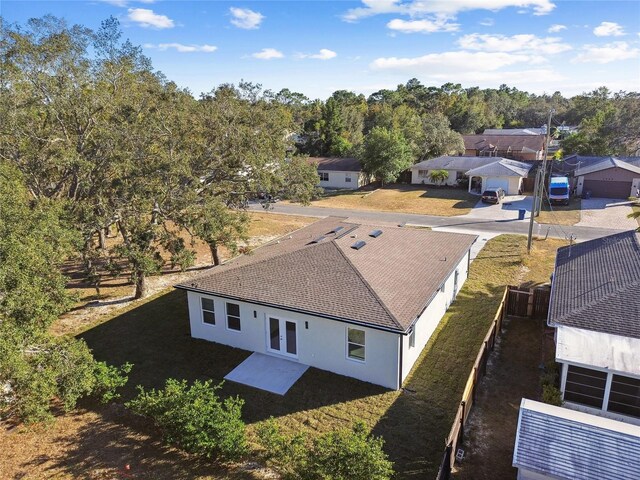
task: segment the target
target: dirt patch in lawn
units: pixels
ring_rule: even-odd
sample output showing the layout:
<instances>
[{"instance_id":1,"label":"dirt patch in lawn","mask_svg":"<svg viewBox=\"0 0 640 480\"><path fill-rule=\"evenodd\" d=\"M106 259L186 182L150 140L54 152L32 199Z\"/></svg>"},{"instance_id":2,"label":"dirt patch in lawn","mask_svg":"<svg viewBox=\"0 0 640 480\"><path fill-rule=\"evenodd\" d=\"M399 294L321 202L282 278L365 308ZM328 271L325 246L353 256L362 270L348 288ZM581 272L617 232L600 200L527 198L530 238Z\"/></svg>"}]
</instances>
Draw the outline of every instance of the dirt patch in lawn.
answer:
<instances>
[{"instance_id":1,"label":"dirt patch in lawn","mask_svg":"<svg viewBox=\"0 0 640 480\"><path fill-rule=\"evenodd\" d=\"M468 214L477 202L478 197L470 194L464 189L445 187L396 185L392 185L372 191L354 191L327 193L320 199L311 203L315 206L348 209L353 209L397 212L444 216L454 216Z\"/></svg>"}]
</instances>

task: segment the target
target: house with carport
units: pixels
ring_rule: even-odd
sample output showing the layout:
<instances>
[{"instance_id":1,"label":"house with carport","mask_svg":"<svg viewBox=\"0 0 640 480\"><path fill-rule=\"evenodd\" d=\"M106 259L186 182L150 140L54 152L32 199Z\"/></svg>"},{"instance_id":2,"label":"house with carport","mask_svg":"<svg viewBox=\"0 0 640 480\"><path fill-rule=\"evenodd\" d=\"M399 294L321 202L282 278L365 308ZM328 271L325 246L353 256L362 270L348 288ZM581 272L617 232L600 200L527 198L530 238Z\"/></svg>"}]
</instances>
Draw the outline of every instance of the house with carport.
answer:
<instances>
[{"instance_id":1,"label":"house with carport","mask_svg":"<svg viewBox=\"0 0 640 480\"><path fill-rule=\"evenodd\" d=\"M488 189L502 188L507 195L517 195L522 193L523 180L527 177L532 167L531 164L508 159L500 159L491 163L471 169L464 174L470 179L468 189L470 193L475 185L478 193Z\"/></svg>"},{"instance_id":2,"label":"house with carport","mask_svg":"<svg viewBox=\"0 0 640 480\"><path fill-rule=\"evenodd\" d=\"M640 471L640 294L640 232L628 231L560 248L557 253L552 282L548 325L555 328L555 358L560 367L560 390L562 397L562 407L541 406L528 400L521 406L513 463L519 470L518 479L638 479Z\"/></svg>"},{"instance_id":3,"label":"house with carport","mask_svg":"<svg viewBox=\"0 0 640 480\"><path fill-rule=\"evenodd\" d=\"M502 158L490 157L468 156L449 156L447 155L425 160L413 165L410 169L411 173L411 184L439 185L458 186L461 182L467 178L466 172L472 169L483 166L502 160ZM447 178L443 182L433 181L431 178L431 172L442 170L447 171Z\"/></svg>"},{"instance_id":4,"label":"house with carport","mask_svg":"<svg viewBox=\"0 0 640 480\"><path fill-rule=\"evenodd\" d=\"M328 217L231 260L177 287L186 291L192 337L236 347L269 357L314 367L393 389L399 389L467 278L470 261L470 249L477 237L473 235L430 231L403 227L366 225L347 221L343 218Z\"/></svg>"}]
</instances>

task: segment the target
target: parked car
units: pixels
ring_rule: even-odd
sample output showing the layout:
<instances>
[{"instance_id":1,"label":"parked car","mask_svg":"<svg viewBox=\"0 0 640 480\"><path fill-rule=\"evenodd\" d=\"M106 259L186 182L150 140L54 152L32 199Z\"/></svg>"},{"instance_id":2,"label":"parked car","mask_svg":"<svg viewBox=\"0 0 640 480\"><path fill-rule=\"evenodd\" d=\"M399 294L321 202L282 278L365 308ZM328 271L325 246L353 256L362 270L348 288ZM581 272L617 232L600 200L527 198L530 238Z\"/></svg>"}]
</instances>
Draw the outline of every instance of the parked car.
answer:
<instances>
[{"instance_id":1,"label":"parked car","mask_svg":"<svg viewBox=\"0 0 640 480\"><path fill-rule=\"evenodd\" d=\"M494 203L498 204L504 199L505 195L505 191L501 188L494 188L485 190L482 194L482 199L481 197L483 203Z\"/></svg>"}]
</instances>

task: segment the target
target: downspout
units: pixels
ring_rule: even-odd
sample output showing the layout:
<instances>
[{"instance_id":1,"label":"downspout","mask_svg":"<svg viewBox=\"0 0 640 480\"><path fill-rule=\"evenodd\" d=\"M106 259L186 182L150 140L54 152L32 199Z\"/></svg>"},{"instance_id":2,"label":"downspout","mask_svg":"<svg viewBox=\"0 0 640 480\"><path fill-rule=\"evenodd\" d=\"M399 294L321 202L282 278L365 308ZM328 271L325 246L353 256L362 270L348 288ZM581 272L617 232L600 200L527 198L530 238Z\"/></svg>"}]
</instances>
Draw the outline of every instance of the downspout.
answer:
<instances>
[{"instance_id":1,"label":"downspout","mask_svg":"<svg viewBox=\"0 0 640 480\"><path fill-rule=\"evenodd\" d=\"M402 381L403 375L402 376L403 358L403 336L402 334L398 334L399 344L399 366L398 370L399 372L398 385L397 390L401 389L402 385Z\"/></svg>"}]
</instances>

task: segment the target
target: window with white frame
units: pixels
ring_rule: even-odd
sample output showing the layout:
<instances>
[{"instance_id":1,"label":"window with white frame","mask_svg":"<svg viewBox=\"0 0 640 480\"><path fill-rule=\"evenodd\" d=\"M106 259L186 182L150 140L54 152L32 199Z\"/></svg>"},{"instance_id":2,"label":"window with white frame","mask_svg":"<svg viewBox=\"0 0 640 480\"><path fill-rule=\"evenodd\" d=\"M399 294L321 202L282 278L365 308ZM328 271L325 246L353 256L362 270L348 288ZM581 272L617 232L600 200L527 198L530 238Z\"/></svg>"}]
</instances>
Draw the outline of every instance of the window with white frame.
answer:
<instances>
[{"instance_id":1,"label":"window with white frame","mask_svg":"<svg viewBox=\"0 0 640 480\"><path fill-rule=\"evenodd\" d=\"M241 330L240 313L240 306L237 304L226 302L227 325L227 329L239 331Z\"/></svg>"},{"instance_id":2,"label":"window with white frame","mask_svg":"<svg viewBox=\"0 0 640 480\"><path fill-rule=\"evenodd\" d=\"M209 298L201 298L201 303L202 315L203 323L211 325L215 325L215 315L214 300Z\"/></svg>"},{"instance_id":3,"label":"window with white frame","mask_svg":"<svg viewBox=\"0 0 640 480\"><path fill-rule=\"evenodd\" d=\"M325 182L329 181L329 173L327 172L318 172L319 177L320 181L325 181Z\"/></svg>"},{"instance_id":4,"label":"window with white frame","mask_svg":"<svg viewBox=\"0 0 640 480\"><path fill-rule=\"evenodd\" d=\"M423 178L427 178L429 176L428 174L428 170L418 170L418 176Z\"/></svg>"},{"instance_id":5,"label":"window with white frame","mask_svg":"<svg viewBox=\"0 0 640 480\"><path fill-rule=\"evenodd\" d=\"M416 337L415 330L415 325L411 332L409 336L409 346L410 348L414 348L415 346L415 335Z\"/></svg>"},{"instance_id":6,"label":"window with white frame","mask_svg":"<svg viewBox=\"0 0 640 480\"><path fill-rule=\"evenodd\" d=\"M613 374L610 390L607 411L635 417L640 417L640 379L632 378L615 374Z\"/></svg>"},{"instance_id":7,"label":"window with white frame","mask_svg":"<svg viewBox=\"0 0 640 480\"><path fill-rule=\"evenodd\" d=\"M347 330L347 352L348 358L360 361L365 361L365 331L358 329L349 327Z\"/></svg>"},{"instance_id":8,"label":"window with white frame","mask_svg":"<svg viewBox=\"0 0 640 480\"><path fill-rule=\"evenodd\" d=\"M351 183L352 179L351 175L350 173L346 173L345 176L345 182L347 183Z\"/></svg>"},{"instance_id":9,"label":"window with white frame","mask_svg":"<svg viewBox=\"0 0 640 480\"><path fill-rule=\"evenodd\" d=\"M589 369L572 365L568 365L565 385L564 400L585 405L599 409L603 409L603 404L608 374L605 372Z\"/></svg>"}]
</instances>

